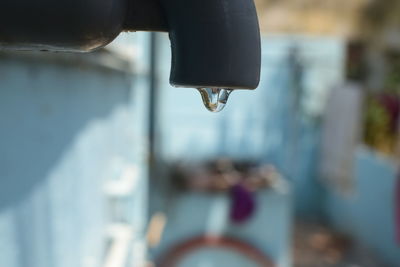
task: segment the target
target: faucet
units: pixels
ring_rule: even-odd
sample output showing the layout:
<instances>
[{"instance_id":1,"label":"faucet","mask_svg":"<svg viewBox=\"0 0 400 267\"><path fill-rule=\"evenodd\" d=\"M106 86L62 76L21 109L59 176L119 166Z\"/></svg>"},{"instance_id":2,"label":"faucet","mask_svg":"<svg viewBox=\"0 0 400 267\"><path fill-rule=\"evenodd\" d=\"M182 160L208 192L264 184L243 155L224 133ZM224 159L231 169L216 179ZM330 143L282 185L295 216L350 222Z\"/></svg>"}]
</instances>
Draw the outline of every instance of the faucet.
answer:
<instances>
[{"instance_id":1,"label":"faucet","mask_svg":"<svg viewBox=\"0 0 400 267\"><path fill-rule=\"evenodd\" d=\"M172 56L170 82L173 86L201 88L203 100L211 100L210 92L219 92L217 88L227 89L226 96L233 89L254 89L258 86L260 75L261 55L260 34L256 10L253 0L56 0L2 0L0 4L0 49L87 52L103 47L113 40L121 31L155 31L168 32L171 42Z\"/></svg>"}]
</instances>

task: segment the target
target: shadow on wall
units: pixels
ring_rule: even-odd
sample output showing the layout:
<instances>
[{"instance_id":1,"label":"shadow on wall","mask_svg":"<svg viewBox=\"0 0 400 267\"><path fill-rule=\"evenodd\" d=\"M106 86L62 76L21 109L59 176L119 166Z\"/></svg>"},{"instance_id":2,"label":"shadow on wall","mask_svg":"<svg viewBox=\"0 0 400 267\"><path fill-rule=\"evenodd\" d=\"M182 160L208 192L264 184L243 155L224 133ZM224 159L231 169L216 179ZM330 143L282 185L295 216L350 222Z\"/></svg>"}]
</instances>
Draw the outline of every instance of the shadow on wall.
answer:
<instances>
[{"instance_id":1,"label":"shadow on wall","mask_svg":"<svg viewBox=\"0 0 400 267\"><path fill-rule=\"evenodd\" d=\"M50 171L79 133L89 122L109 115L117 105L126 105L129 99L130 79L126 73L86 66L78 62L67 64L61 60L57 61L57 55L47 55L52 61L41 58L30 58L30 54L26 53L27 58L22 57L2 56L0 63L0 123L1 127L0 136L0 175L1 179L0 194L0 210L17 203L25 198L33 188L43 182L47 177Z\"/></svg>"},{"instance_id":2,"label":"shadow on wall","mask_svg":"<svg viewBox=\"0 0 400 267\"><path fill-rule=\"evenodd\" d=\"M131 97L132 78L126 70L125 61L121 61L121 69L106 67L101 62L104 52L89 55L41 54L22 53L1 55L0 64L0 181L0 258L4 266L15 267L64 267L91 264L97 266L102 259L104 251L104 230L106 222L104 195L102 184L111 166L113 156L131 159L134 136L130 122L132 117L130 101Z\"/></svg>"}]
</instances>

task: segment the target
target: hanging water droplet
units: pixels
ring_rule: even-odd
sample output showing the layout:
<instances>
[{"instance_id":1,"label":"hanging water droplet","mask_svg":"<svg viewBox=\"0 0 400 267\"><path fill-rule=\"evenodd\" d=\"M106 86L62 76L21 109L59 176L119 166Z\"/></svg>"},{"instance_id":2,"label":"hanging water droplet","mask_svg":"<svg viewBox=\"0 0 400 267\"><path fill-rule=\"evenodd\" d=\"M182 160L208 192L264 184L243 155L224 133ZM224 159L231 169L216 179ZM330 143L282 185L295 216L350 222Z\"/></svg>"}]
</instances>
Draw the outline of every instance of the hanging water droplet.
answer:
<instances>
[{"instance_id":1,"label":"hanging water droplet","mask_svg":"<svg viewBox=\"0 0 400 267\"><path fill-rule=\"evenodd\" d=\"M203 103L208 110L212 112L220 112L225 106L228 100L230 94L233 90L232 89L212 88L198 88L199 93L200 92L203 102Z\"/></svg>"}]
</instances>

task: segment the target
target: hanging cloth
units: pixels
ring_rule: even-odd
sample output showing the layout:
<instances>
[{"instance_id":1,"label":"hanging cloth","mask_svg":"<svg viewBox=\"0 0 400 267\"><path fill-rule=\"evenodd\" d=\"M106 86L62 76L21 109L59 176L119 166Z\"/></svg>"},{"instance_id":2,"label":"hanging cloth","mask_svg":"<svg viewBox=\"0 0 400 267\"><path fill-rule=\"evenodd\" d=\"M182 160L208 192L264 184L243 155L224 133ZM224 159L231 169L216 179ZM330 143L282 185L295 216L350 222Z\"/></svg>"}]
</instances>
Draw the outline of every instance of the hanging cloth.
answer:
<instances>
[{"instance_id":1,"label":"hanging cloth","mask_svg":"<svg viewBox=\"0 0 400 267\"><path fill-rule=\"evenodd\" d=\"M239 183L239 184L233 186L231 190L231 207L230 218L232 222L237 223L243 223L247 221L253 214L255 210L256 206L256 200L255 202L254 192L249 191L245 186Z\"/></svg>"}]
</instances>

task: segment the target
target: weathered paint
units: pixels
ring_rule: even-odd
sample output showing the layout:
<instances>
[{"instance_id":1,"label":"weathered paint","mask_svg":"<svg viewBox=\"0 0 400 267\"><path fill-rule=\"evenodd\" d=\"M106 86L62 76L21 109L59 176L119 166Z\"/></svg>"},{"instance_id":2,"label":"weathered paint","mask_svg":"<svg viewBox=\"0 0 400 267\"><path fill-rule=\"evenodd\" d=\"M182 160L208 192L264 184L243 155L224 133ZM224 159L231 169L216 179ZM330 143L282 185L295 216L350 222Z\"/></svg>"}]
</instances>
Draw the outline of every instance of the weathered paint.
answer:
<instances>
[{"instance_id":1,"label":"weathered paint","mask_svg":"<svg viewBox=\"0 0 400 267\"><path fill-rule=\"evenodd\" d=\"M127 67L130 63L105 52L92 55L38 54L19 53L3 55L0 59L0 266L15 267L81 267L100 266L105 256L108 239L106 229L115 219L111 204L103 189L105 181L118 178L122 171L129 166L139 166L140 183L126 200L127 210L123 213L136 227L132 242L142 242L146 214L145 210L147 200L145 164L143 160L146 142L143 133L142 107L147 96L140 91L145 87L139 85L140 77L134 82L132 74Z\"/></svg>"}]
</instances>

